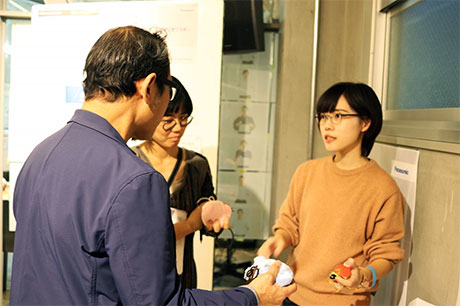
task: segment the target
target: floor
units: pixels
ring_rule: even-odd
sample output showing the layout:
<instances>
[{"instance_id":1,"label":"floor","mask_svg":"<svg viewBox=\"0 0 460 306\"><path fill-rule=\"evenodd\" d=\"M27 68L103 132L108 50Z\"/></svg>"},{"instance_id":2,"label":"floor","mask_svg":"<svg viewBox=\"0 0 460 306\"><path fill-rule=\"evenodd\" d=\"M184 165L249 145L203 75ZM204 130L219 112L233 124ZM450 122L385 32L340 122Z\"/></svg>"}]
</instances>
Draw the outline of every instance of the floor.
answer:
<instances>
[{"instance_id":1,"label":"floor","mask_svg":"<svg viewBox=\"0 0 460 306\"><path fill-rule=\"evenodd\" d=\"M2 305L9 305L9 295L10 291L9 291L11 279L11 266L13 253L8 253L8 257L7 274L7 278L6 289L7 289L4 293L3 291L2 300Z\"/></svg>"},{"instance_id":2,"label":"floor","mask_svg":"<svg viewBox=\"0 0 460 306\"><path fill-rule=\"evenodd\" d=\"M225 240L218 240L215 245L214 262L214 276L213 289L215 290L228 289L246 284L246 282L243 277L246 269L251 266L256 255L257 250L260 245L260 242L255 240L235 241Z\"/></svg>"},{"instance_id":3,"label":"floor","mask_svg":"<svg viewBox=\"0 0 460 306\"><path fill-rule=\"evenodd\" d=\"M5 291L7 292L3 292L2 301L2 305L9 305L9 290Z\"/></svg>"}]
</instances>

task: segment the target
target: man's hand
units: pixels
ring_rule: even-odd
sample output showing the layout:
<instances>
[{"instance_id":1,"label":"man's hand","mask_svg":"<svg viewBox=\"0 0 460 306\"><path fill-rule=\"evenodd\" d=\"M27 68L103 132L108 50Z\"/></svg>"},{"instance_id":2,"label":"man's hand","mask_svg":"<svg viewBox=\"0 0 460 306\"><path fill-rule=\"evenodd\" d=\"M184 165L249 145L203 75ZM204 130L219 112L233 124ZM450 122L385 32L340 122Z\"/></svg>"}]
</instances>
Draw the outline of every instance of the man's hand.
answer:
<instances>
[{"instance_id":1,"label":"man's hand","mask_svg":"<svg viewBox=\"0 0 460 306\"><path fill-rule=\"evenodd\" d=\"M249 284L255 289L259 299L259 305L264 306L281 305L284 299L294 292L295 292L297 288L295 282L287 286L283 287L276 285L275 281L281 266L281 262L277 261L273 264L272 264L268 272L260 275Z\"/></svg>"}]
</instances>

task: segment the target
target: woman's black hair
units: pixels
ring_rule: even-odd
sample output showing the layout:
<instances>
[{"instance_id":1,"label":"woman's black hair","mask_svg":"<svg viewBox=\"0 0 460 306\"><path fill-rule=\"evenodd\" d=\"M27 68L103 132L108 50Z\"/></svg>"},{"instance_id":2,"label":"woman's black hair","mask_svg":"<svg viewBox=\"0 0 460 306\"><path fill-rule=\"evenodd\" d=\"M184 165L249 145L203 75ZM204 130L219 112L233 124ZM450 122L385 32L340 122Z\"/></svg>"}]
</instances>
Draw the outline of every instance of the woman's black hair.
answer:
<instances>
[{"instance_id":1,"label":"woman's black hair","mask_svg":"<svg viewBox=\"0 0 460 306\"><path fill-rule=\"evenodd\" d=\"M181 111L187 114L187 115L191 115L193 110L193 106L192 101L187 91L183 85L176 77L172 76L172 80L176 85L177 92L173 100L169 102L166 110L164 116L168 116Z\"/></svg>"},{"instance_id":2,"label":"woman's black hair","mask_svg":"<svg viewBox=\"0 0 460 306\"><path fill-rule=\"evenodd\" d=\"M371 122L369 129L364 133L362 142L361 155L367 157L371 151L376 138L381 131L383 119L382 108L379 100L372 88L365 84L361 83L341 82L332 86L322 94L318 101L316 109L316 115L318 116L322 113L334 112L339 99L343 95L352 109L363 119L369 119Z\"/></svg>"}]
</instances>

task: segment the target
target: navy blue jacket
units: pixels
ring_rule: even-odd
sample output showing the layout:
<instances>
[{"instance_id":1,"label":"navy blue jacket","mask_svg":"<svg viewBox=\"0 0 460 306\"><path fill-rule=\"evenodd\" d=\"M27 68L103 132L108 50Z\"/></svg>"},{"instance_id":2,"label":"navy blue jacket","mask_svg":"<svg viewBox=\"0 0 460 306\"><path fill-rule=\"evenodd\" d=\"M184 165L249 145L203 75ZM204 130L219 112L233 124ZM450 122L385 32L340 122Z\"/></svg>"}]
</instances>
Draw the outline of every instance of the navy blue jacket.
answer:
<instances>
[{"instance_id":1,"label":"navy blue jacket","mask_svg":"<svg viewBox=\"0 0 460 306\"><path fill-rule=\"evenodd\" d=\"M211 291L182 289L176 272L175 237L170 215L168 187L163 177L133 153L116 130L102 117L84 110L77 110L74 116L65 127L39 144L26 161L17 179L14 195L14 211L17 222L10 299L12 305L36 304L57 305L113 305L117 304L134 305L257 305L257 298L250 289L243 287L222 291Z\"/></svg>"}]
</instances>

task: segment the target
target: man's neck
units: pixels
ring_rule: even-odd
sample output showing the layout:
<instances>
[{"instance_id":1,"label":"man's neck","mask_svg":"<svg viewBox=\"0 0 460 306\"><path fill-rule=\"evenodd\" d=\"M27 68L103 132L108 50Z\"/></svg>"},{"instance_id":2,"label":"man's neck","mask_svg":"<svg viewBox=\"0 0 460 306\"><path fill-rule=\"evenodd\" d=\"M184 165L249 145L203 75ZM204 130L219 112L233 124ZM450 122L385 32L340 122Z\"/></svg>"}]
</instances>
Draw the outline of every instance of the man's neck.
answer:
<instances>
[{"instance_id":1,"label":"man's neck","mask_svg":"<svg viewBox=\"0 0 460 306\"><path fill-rule=\"evenodd\" d=\"M83 102L82 109L96 114L102 117L108 121L117 131L126 142L132 137L132 128L133 120L135 112L134 107L134 102L127 99L121 99L113 102L109 102L102 99L96 99L98 98Z\"/></svg>"}]
</instances>

